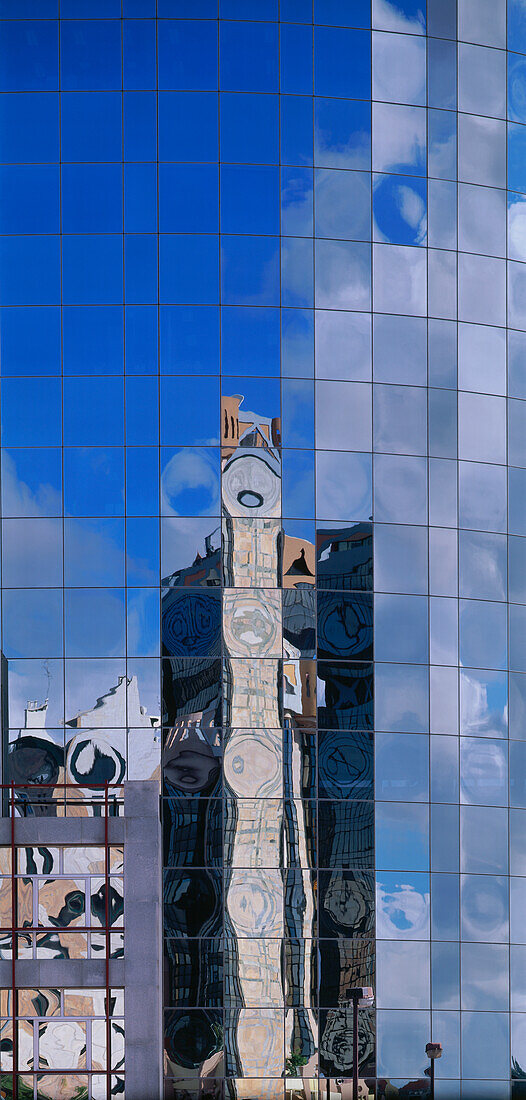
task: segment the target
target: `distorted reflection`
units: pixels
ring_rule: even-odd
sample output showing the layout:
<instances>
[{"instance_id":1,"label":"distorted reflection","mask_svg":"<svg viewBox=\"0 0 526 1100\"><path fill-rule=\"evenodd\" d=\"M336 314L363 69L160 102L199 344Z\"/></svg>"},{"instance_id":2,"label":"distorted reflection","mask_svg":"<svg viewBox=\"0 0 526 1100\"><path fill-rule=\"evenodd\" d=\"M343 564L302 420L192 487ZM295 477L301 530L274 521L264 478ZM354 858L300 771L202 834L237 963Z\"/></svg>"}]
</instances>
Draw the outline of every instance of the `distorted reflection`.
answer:
<instances>
[{"instance_id":1,"label":"distorted reflection","mask_svg":"<svg viewBox=\"0 0 526 1100\"><path fill-rule=\"evenodd\" d=\"M358 984L374 984L373 813L372 676L372 526L369 520L320 530L316 549L304 523L282 523L281 419L272 413L272 386L237 380L246 393L224 395L221 406L222 548L213 518L194 548L181 527L181 560L170 554L170 573L162 583L164 774L165 919L167 982L166 1058L173 1096L192 1095L218 1095L215 1083L224 1072L231 1096L281 1098L318 1096L317 1072L352 1075L352 1018L348 990ZM373 1072L375 1039L372 1015L361 1013L359 1040L361 1087L369 1095L365 1078ZM320 993L318 981L316 861L320 865L321 926L328 942L321 949ZM316 657L323 658L318 669L320 801L316 816ZM315 603L316 555L320 592ZM266 414L249 411L252 399ZM348 1095L345 1080L335 1095ZM219 867L229 867L222 886ZM294 408L286 420L293 431ZM215 1012L224 1005L224 1022Z\"/></svg>"},{"instance_id":2,"label":"distorted reflection","mask_svg":"<svg viewBox=\"0 0 526 1100\"><path fill-rule=\"evenodd\" d=\"M378 875L377 884L377 934L379 938L408 940L413 939L427 939L429 935L430 901L429 874L405 872L398 874L384 872Z\"/></svg>"},{"instance_id":3,"label":"distorted reflection","mask_svg":"<svg viewBox=\"0 0 526 1100\"><path fill-rule=\"evenodd\" d=\"M102 669L94 669L93 681L84 683L83 698L91 691L96 702L67 719L62 729L48 727L49 699L53 692L55 671L51 662L44 662L47 679L47 694L45 698L26 700L23 725L9 731L8 756L8 779L23 786L16 793L18 813L25 815L101 814L105 799L104 784L110 784L108 796L115 814L122 797L121 782L126 778L130 736L133 741L133 769L145 778L158 778L160 761L160 716L158 712L151 714L141 701L138 675L119 675L114 683L101 679L108 671L101 661ZM5 693L12 682L7 661L3 674ZM64 784L74 785L74 789L64 789ZM89 670L83 662L85 678Z\"/></svg>"},{"instance_id":4,"label":"distorted reflection","mask_svg":"<svg viewBox=\"0 0 526 1100\"><path fill-rule=\"evenodd\" d=\"M375 222L374 227L374 240L401 245L424 245L427 239L427 206L426 181L415 177L405 177L402 181L398 175L380 174L374 177L373 205Z\"/></svg>"}]
</instances>

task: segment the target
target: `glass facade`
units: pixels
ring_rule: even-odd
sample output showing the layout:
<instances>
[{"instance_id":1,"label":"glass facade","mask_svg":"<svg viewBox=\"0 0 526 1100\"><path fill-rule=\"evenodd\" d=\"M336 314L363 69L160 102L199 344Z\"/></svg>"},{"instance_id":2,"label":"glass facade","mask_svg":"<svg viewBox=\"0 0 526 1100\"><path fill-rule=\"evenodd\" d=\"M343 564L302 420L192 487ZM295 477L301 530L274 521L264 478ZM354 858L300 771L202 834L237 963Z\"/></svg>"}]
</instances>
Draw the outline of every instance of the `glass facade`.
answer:
<instances>
[{"instance_id":1,"label":"glass facade","mask_svg":"<svg viewBox=\"0 0 526 1100\"><path fill-rule=\"evenodd\" d=\"M164 854L164 1057L167 1100L352 1100L356 1058L362 1098L417 1097L431 1090L426 1042L443 1043L434 1086L437 1100L514 1100L526 1094L526 411L526 8L522 0L406 0L290 0L0 0L0 205L2 748L4 782L33 785L17 792L19 815L104 813L102 784L149 778L160 781ZM94 990L84 989L69 1009L64 988L19 997L20 1096L101 1098L110 1076L96 1050L105 1009ZM60 906L66 869L60 861L22 871L16 889L38 927L41 889L59 929L75 919ZM0 1073L12 1070L12 1021L0 1020ZM374 987L375 1007L361 1009L355 1037L351 989ZM98 932L76 934L77 958L91 958ZM74 895L97 898L97 879L80 881L75 865ZM41 1042L58 1074L38 1078ZM37 930L19 948L40 959ZM127 955L122 933L114 932L111 955ZM120 992L111 1026L122 1034Z\"/></svg>"}]
</instances>

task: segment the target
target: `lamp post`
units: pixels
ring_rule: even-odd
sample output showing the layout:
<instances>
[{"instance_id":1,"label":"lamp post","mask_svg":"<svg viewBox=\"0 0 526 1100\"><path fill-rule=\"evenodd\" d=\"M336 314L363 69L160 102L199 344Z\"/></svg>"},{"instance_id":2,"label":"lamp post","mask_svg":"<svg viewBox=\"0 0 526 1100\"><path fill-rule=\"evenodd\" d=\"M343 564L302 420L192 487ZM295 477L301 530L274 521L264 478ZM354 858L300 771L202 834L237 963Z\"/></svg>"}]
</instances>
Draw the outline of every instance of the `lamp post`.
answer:
<instances>
[{"instance_id":1,"label":"lamp post","mask_svg":"<svg viewBox=\"0 0 526 1100\"><path fill-rule=\"evenodd\" d=\"M349 992L349 996L353 1004L353 1100L358 1100L358 1062L359 1054L358 1031L358 1014L360 1008L372 1007L374 1000L373 990L370 986L353 988Z\"/></svg>"},{"instance_id":2,"label":"lamp post","mask_svg":"<svg viewBox=\"0 0 526 1100\"><path fill-rule=\"evenodd\" d=\"M431 1100L434 1100L435 1091L434 1087L435 1083L435 1060L441 1057L443 1050L442 1045L437 1042L427 1042L425 1050L427 1055L430 1060L430 1071L431 1093Z\"/></svg>"}]
</instances>

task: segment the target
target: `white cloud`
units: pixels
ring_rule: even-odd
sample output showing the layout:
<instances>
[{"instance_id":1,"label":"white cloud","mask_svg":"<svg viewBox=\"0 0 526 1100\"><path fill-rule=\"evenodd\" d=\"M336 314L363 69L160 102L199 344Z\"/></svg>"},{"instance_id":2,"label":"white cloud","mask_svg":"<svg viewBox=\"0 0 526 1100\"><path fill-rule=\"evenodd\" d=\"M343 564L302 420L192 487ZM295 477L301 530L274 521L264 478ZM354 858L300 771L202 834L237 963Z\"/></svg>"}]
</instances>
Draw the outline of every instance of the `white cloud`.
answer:
<instances>
[{"instance_id":1,"label":"white cloud","mask_svg":"<svg viewBox=\"0 0 526 1100\"><path fill-rule=\"evenodd\" d=\"M414 886L403 882L397 883L394 889L388 891L380 881L377 887L377 934L380 939L425 939L429 933L429 909L430 895L416 890Z\"/></svg>"},{"instance_id":2,"label":"white cloud","mask_svg":"<svg viewBox=\"0 0 526 1100\"><path fill-rule=\"evenodd\" d=\"M510 203L508 210L508 239L509 255L511 259L525 261L526 259L526 201L523 199L518 199Z\"/></svg>"},{"instance_id":3,"label":"white cloud","mask_svg":"<svg viewBox=\"0 0 526 1100\"><path fill-rule=\"evenodd\" d=\"M399 103L418 104L425 104L426 94L426 64L425 39L421 36L410 35L406 33L402 36L375 32L373 36L373 99Z\"/></svg>"},{"instance_id":4,"label":"white cloud","mask_svg":"<svg viewBox=\"0 0 526 1100\"><path fill-rule=\"evenodd\" d=\"M198 515L214 514L218 515L220 510L218 473L214 465L215 452L188 448L176 451L164 467L161 477L161 504L162 514L176 516L181 514L171 501L176 502L179 495L188 491L200 492L201 500L191 507Z\"/></svg>"},{"instance_id":5,"label":"white cloud","mask_svg":"<svg viewBox=\"0 0 526 1100\"><path fill-rule=\"evenodd\" d=\"M425 21L423 10L419 8L413 17L404 13L402 0L373 0L373 25L382 29L407 33L418 33L423 34L425 30Z\"/></svg>"},{"instance_id":6,"label":"white cloud","mask_svg":"<svg viewBox=\"0 0 526 1100\"><path fill-rule=\"evenodd\" d=\"M408 167L424 167L426 151L426 113L425 108L386 103L373 103L373 171L389 171L401 165Z\"/></svg>"}]
</instances>

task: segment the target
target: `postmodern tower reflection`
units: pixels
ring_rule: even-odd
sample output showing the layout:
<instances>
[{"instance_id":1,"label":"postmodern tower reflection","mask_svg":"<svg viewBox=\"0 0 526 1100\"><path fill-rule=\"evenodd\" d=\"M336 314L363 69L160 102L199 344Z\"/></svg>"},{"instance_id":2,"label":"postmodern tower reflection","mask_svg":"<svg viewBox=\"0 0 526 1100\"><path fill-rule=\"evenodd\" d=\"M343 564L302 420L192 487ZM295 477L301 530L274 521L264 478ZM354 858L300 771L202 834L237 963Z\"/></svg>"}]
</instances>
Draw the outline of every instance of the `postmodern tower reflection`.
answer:
<instances>
[{"instance_id":1,"label":"postmodern tower reflection","mask_svg":"<svg viewBox=\"0 0 526 1100\"><path fill-rule=\"evenodd\" d=\"M3 815L0 819L0 1096L8 1100L158 1100L358 1100L375 1100L436 1095L437 1100L516 1100L526 1094L526 450L526 6L521 0L42 0L0 0L1 687ZM442 1043L433 1084L426 1045ZM359 990L375 992L357 1012Z\"/></svg>"}]
</instances>

